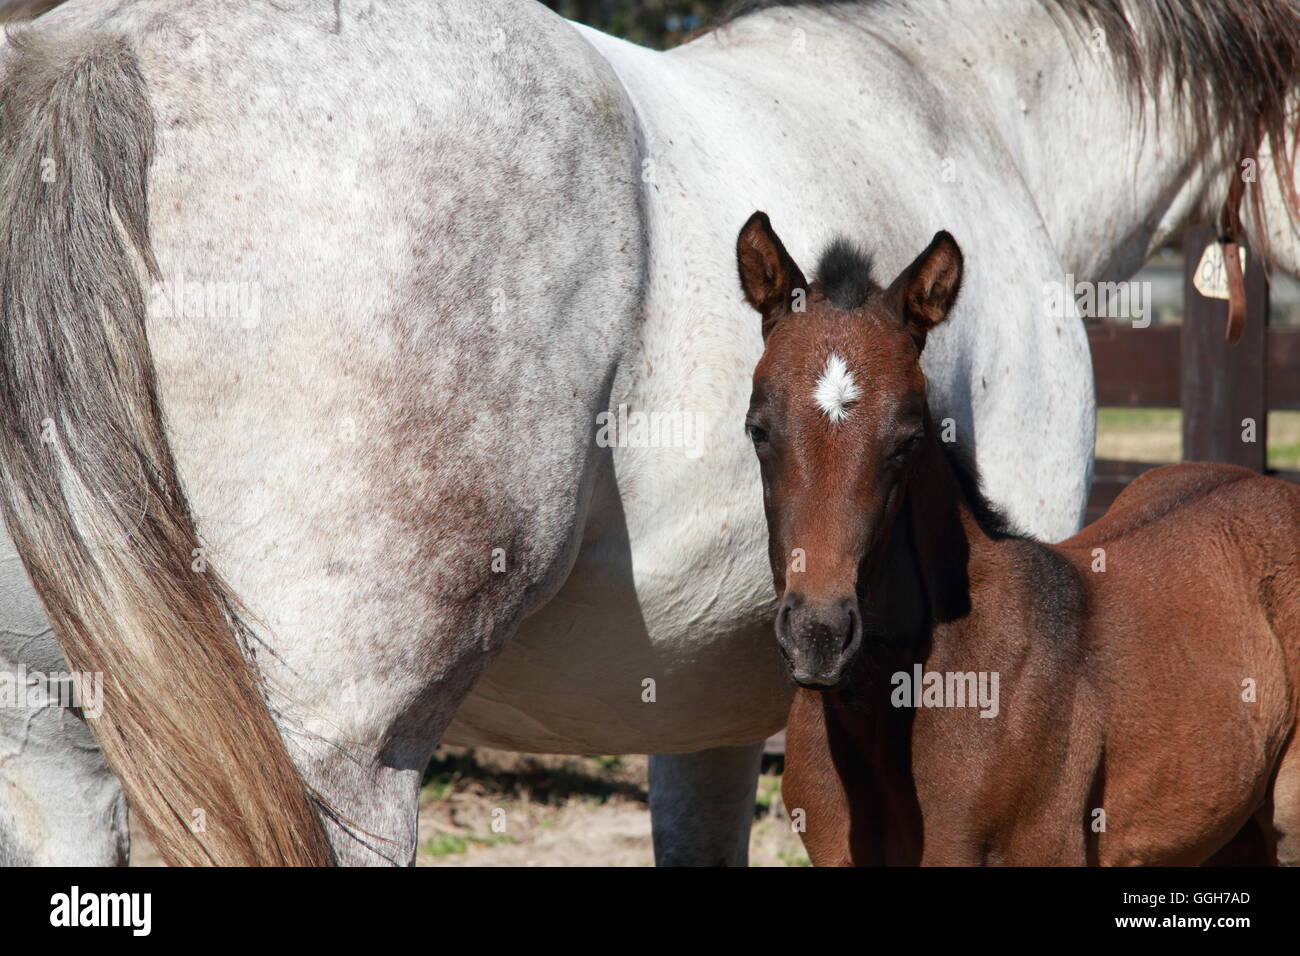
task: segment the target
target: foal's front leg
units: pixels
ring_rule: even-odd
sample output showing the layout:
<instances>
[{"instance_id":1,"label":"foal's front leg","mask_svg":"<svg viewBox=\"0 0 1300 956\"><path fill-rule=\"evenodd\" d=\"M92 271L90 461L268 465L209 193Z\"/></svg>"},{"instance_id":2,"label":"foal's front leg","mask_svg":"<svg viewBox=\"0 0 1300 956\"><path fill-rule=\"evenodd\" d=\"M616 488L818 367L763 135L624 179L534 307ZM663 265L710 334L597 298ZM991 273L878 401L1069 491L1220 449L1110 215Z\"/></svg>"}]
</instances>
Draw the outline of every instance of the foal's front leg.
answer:
<instances>
[{"instance_id":1,"label":"foal's front leg","mask_svg":"<svg viewBox=\"0 0 1300 956\"><path fill-rule=\"evenodd\" d=\"M786 756L781 798L814 866L870 866L916 863L917 854L905 828L891 823L883 811L878 790L880 781L873 778L869 754L857 752L854 742L837 727L832 731L828 726L826 694L798 689L793 698L786 735Z\"/></svg>"}]
</instances>

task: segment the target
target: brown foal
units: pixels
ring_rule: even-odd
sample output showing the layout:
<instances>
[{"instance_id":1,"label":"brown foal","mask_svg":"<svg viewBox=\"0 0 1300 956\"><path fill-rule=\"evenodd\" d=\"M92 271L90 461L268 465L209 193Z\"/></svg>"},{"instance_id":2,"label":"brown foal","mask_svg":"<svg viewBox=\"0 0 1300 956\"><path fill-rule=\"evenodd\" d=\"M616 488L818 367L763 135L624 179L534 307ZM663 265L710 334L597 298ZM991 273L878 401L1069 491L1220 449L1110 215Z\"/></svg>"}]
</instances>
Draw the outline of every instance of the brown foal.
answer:
<instances>
[{"instance_id":1,"label":"brown foal","mask_svg":"<svg viewBox=\"0 0 1300 956\"><path fill-rule=\"evenodd\" d=\"M747 427L760 461L774 582L779 599L776 639L798 688L790 711L783 795L814 864L1199 864L1226 848L1255 848L1271 862L1300 864L1300 743L1296 738L1300 680L1300 488L1235 467L1189 463L1156 469L1133 481L1103 518L1057 546L1016 536L982 497L972 468L948 440L952 424L931 418L919 359L929 332L945 319L961 284L962 254L951 236L942 232L887 289L871 282L864 258L842 240L832 244L809 284L760 212L739 233L738 262L745 297L761 315L765 351L756 369Z\"/></svg>"}]
</instances>

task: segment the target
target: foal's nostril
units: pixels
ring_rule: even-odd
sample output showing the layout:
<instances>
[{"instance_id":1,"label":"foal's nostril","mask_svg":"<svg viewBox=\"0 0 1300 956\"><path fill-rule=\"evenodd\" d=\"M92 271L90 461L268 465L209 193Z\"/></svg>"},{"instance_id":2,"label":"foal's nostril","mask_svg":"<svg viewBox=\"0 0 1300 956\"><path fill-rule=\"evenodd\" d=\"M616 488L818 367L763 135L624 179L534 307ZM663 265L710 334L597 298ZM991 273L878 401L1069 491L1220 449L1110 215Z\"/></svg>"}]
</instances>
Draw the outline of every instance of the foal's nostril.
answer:
<instances>
[{"instance_id":1,"label":"foal's nostril","mask_svg":"<svg viewBox=\"0 0 1300 956\"><path fill-rule=\"evenodd\" d=\"M790 620L792 612L792 606L790 602L786 601L781 606L778 617L778 634L789 634Z\"/></svg>"},{"instance_id":2,"label":"foal's nostril","mask_svg":"<svg viewBox=\"0 0 1300 956\"><path fill-rule=\"evenodd\" d=\"M803 598L796 592L787 592L780 603L777 620L777 626L778 634L789 635L793 620L793 613L803 605Z\"/></svg>"},{"instance_id":3,"label":"foal's nostril","mask_svg":"<svg viewBox=\"0 0 1300 956\"><path fill-rule=\"evenodd\" d=\"M859 613L855 605L850 604L847 608L849 624L843 643L841 647L841 652L848 650L852 645L861 632L861 623Z\"/></svg>"}]
</instances>

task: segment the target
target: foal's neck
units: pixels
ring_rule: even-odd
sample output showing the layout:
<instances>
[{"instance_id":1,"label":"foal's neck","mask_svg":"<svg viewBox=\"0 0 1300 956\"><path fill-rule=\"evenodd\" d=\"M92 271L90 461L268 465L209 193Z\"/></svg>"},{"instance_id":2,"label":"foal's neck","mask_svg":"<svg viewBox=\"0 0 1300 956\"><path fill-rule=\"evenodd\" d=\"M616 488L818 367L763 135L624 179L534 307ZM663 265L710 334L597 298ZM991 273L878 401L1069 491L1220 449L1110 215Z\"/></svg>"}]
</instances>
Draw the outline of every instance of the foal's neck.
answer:
<instances>
[{"instance_id":1,"label":"foal's neck","mask_svg":"<svg viewBox=\"0 0 1300 956\"><path fill-rule=\"evenodd\" d=\"M936 626L959 623L970 610L971 578L991 582L997 573L989 562L1004 534L994 524L979 494L974 475L963 475L943 446L927 410L925 439L900 487L902 497L891 530L878 558L873 562L862 608L864 620L882 624L886 644L913 647L923 658Z\"/></svg>"}]
</instances>

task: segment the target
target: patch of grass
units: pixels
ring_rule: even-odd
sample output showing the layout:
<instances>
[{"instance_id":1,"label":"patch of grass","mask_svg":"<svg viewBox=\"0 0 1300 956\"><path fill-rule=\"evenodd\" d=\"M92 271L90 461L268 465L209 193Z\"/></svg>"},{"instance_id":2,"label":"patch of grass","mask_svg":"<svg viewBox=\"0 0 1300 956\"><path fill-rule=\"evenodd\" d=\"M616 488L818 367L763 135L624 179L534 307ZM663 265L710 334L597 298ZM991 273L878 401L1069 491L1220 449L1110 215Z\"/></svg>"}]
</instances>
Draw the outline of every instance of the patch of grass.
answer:
<instances>
[{"instance_id":1,"label":"patch of grass","mask_svg":"<svg viewBox=\"0 0 1300 956\"><path fill-rule=\"evenodd\" d=\"M1300 442L1276 445L1270 443L1268 451L1269 458L1268 463L1270 468L1282 470L1291 470L1300 468Z\"/></svg>"},{"instance_id":2,"label":"patch of grass","mask_svg":"<svg viewBox=\"0 0 1300 956\"><path fill-rule=\"evenodd\" d=\"M1180 460L1182 453L1182 414L1178 409L1162 409L1105 407L1097 410L1097 457L1146 462L1170 462ZM1300 411L1270 411L1268 418L1267 464L1269 468L1286 470L1300 468Z\"/></svg>"},{"instance_id":3,"label":"patch of grass","mask_svg":"<svg viewBox=\"0 0 1300 956\"><path fill-rule=\"evenodd\" d=\"M467 852L471 846L488 846L517 843L516 837L503 834L494 834L490 836L483 836L472 834L441 833L432 837L424 844L423 851L428 856L443 857Z\"/></svg>"},{"instance_id":4,"label":"patch of grass","mask_svg":"<svg viewBox=\"0 0 1300 956\"><path fill-rule=\"evenodd\" d=\"M424 800L442 800L455 793L470 791L480 795L491 795L557 806L573 799L599 804L616 797L645 802L648 796L643 785L613 776L624 766L621 757L572 758L557 766L554 761L544 762L522 756L512 769L504 770L483 764L471 749L462 752L439 750L427 767L423 778Z\"/></svg>"},{"instance_id":5,"label":"patch of grass","mask_svg":"<svg viewBox=\"0 0 1300 956\"><path fill-rule=\"evenodd\" d=\"M1268 464L1270 468L1287 470L1300 469L1300 412L1292 411L1274 411L1269 413L1268 424Z\"/></svg>"},{"instance_id":6,"label":"patch of grass","mask_svg":"<svg viewBox=\"0 0 1300 956\"><path fill-rule=\"evenodd\" d=\"M1152 408L1102 407L1097 410L1097 423L1098 431L1110 428L1128 429L1181 427L1181 411L1177 409Z\"/></svg>"},{"instance_id":7,"label":"patch of grass","mask_svg":"<svg viewBox=\"0 0 1300 956\"><path fill-rule=\"evenodd\" d=\"M798 849L790 849L781 851L778 855L778 859L787 866L798 867L811 867L811 862L806 852L801 847Z\"/></svg>"},{"instance_id":8,"label":"patch of grass","mask_svg":"<svg viewBox=\"0 0 1300 956\"><path fill-rule=\"evenodd\" d=\"M1150 462L1172 462L1180 459L1182 448L1181 425L1181 412L1175 409L1121 408L1106 407L1098 409L1096 451L1098 457L1123 460Z\"/></svg>"},{"instance_id":9,"label":"patch of grass","mask_svg":"<svg viewBox=\"0 0 1300 956\"><path fill-rule=\"evenodd\" d=\"M428 798L439 801L445 799L452 791L456 779L452 773L441 773L424 783L424 793Z\"/></svg>"},{"instance_id":10,"label":"patch of grass","mask_svg":"<svg viewBox=\"0 0 1300 956\"><path fill-rule=\"evenodd\" d=\"M434 836L426 842L423 848L423 852L431 856L440 857L463 853L469 849L469 841L467 837L449 833L442 833Z\"/></svg>"},{"instance_id":11,"label":"patch of grass","mask_svg":"<svg viewBox=\"0 0 1300 956\"><path fill-rule=\"evenodd\" d=\"M758 779L758 785L756 795L756 819L772 814L774 807L779 803L781 788L781 776L772 774L763 774Z\"/></svg>"}]
</instances>

